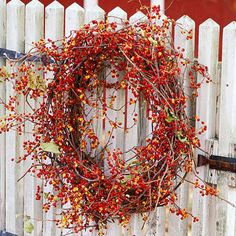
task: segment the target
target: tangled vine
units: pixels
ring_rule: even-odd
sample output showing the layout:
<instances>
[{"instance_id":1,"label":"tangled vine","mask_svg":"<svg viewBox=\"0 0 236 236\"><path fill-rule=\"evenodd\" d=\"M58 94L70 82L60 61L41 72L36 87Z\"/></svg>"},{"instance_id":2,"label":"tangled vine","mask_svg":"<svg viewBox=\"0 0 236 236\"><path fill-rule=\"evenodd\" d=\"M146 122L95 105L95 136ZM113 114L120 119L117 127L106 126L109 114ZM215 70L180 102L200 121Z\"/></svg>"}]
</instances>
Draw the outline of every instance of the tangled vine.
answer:
<instances>
[{"instance_id":1,"label":"tangled vine","mask_svg":"<svg viewBox=\"0 0 236 236\"><path fill-rule=\"evenodd\" d=\"M62 205L62 212L57 222L59 226L73 229L76 233L89 226L104 225L116 217L123 225L127 224L132 213L150 212L160 206L171 205L171 210L185 219L189 214L185 209L181 209L174 203L177 197L176 190L182 181L176 181L177 177L185 178L186 174L193 170L193 150L200 145L196 134L205 130L205 126L196 131L192 124L195 117L186 116L187 103L196 97L200 84L195 81L195 74L201 74L204 82L209 82L206 67L184 58L182 49L175 49L169 33L170 25L175 23L172 19L164 19L161 24L154 24L154 20L160 19L159 8L154 6L148 20L131 24L125 23L119 30L116 23L99 22L95 21L72 33L70 37L57 42L40 40L24 58L11 62L10 73L6 67L1 68L0 75L14 90L15 94L8 98L7 102L2 101L9 115L1 119L1 132L7 132L15 128L19 134L32 132L32 137L23 143L25 154L16 160L17 162L31 158L32 164L28 172L44 180L44 186L51 185L54 190L43 195L43 189L40 185L36 194L37 199L45 197L44 210L48 211L51 206ZM215 194L213 189L201 187L196 181L195 186L202 189L203 194ZM28 111L19 112L18 106L24 101ZM186 83L192 91L190 96L185 94ZM26 130L25 124L31 122L32 130ZM185 32L187 38L191 38L191 32ZM129 140L138 138L136 143Z\"/></svg>"}]
</instances>

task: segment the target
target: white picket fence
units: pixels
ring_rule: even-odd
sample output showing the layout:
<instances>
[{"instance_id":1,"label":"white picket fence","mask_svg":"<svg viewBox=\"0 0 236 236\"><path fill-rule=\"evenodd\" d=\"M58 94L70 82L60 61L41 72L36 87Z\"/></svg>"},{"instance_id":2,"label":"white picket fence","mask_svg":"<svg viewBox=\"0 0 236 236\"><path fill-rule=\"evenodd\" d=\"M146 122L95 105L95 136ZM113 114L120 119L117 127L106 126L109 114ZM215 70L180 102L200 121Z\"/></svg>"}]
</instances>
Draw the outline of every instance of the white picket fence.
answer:
<instances>
[{"instance_id":1,"label":"white picket fence","mask_svg":"<svg viewBox=\"0 0 236 236\"><path fill-rule=\"evenodd\" d=\"M210 18L200 25L199 29L198 62L207 66L213 82L208 85L204 83L196 103L196 113L206 124L208 128L207 132L201 136L202 148L213 154L232 157L236 157L236 48L236 22L232 22L223 29L223 54L222 63L218 62L219 40L219 25ZM14 131L0 135L0 229L22 236L54 236L65 235L69 231L58 229L53 222L47 219L53 219L58 209L52 209L47 215L41 211L42 202L35 200L35 193L38 180L32 176L27 176L20 182L16 181L29 167L30 161L20 164L15 164L10 157L19 155L22 151L21 144L24 137L19 137ZM74 3L66 9L56 0L46 7L44 16L44 7L38 0L33 0L25 6L20 0L11 0L7 5L5 0L0 0L0 47L22 52L26 52L32 47L32 43L44 37L54 40L61 39L64 35L69 35L71 30L75 30L94 19L104 19L105 12L97 4L96 0L85 1L86 10ZM192 223L188 220L180 221L178 217L168 213L168 209L160 208L153 215L153 220L142 229L142 216L134 215L129 226L125 230L116 224L109 224L106 236L142 236L147 235L159 236L170 235L185 236L189 235L198 236L236 236L236 209L223 201L210 197L201 197L198 191L192 189L191 185L184 183L178 190L179 194L178 205L183 208L192 210L193 215L200 217L200 222ZM229 172L211 170L206 166L198 168L199 176L209 183L217 185L220 190L221 196L236 205L236 175ZM174 30L175 47L179 46L185 49L185 56L194 60L194 40L186 40L181 33L181 29L176 26ZM110 22L119 19L127 19L127 13L118 7L108 13ZM195 33L195 22L187 16L183 16L177 21L184 29L192 29ZM30 216L30 220L35 228L31 234L24 232L24 219L25 215ZM4 84L0 84L0 95L7 99L11 91ZM140 11L129 18L131 23L136 20L145 17ZM78 236L96 236L97 232L91 233L84 231ZM163 10L163 1L155 0L152 4L162 4L161 9ZM0 106L0 117L5 116L5 110ZM0 67L7 62L0 58ZM135 138L131 138L133 143Z\"/></svg>"}]
</instances>

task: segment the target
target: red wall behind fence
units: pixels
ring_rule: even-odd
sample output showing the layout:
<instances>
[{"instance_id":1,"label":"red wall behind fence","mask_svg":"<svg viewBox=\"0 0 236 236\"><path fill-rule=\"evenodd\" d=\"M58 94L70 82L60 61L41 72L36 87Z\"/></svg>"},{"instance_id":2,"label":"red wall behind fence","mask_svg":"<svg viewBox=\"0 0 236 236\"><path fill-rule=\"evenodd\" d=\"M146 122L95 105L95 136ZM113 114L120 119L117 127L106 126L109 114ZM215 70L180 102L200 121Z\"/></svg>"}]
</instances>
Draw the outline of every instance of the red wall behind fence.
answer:
<instances>
[{"instance_id":1,"label":"red wall behind fence","mask_svg":"<svg viewBox=\"0 0 236 236\"><path fill-rule=\"evenodd\" d=\"M166 0L165 9L166 7L166 14L176 19L185 14L189 15L189 16L195 20L197 24L205 20L210 17L217 22L222 26L224 26L230 22L236 19L236 0ZM99 5L107 12L113 9L114 7L119 6L125 10L130 15L136 12L136 11L140 6L140 1L144 5L149 5L151 0L100 0ZM58 0L66 7L75 2L83 6L83 0ZM47 5L53 1L51 0L41 0L41 2ZM28 3L30 0L23 0L23 2Z\"/></svg>"},{"instance_id":2,"label":"red wall behind fence","mask_svg":"<svg viewBox=\"0 0 236 236\"><path fill-rule=\"evenodd\" d=\"M196 29L198 29L199 24L206 20L206 19L211 18L217 22L221 27L221 38L222 36L222 27L223 27L232 21L236 20L236 0L166 0L165 2L166 15L167 15L175 19L177 19L183 15L187 15L191 17L196 23ZM140 1L144 5L150 6L150 0L99 0L99 4L107 13L115 7L119 6L127 12L130 17L133 14L138 10L140 6ZM83 6L83 0L58 0L66 7L75 2ZM46 5L50 4L54 0L42 0L40 1ZM31 0L23 0L23 2L27 3Z\"/></svg>"},{"instance_id":3,"label":"red wall behind fence","mask_svg":"<svg viewBox=\"0 0 236 236\"><path fill-rule=\"evenodd\" d=\"M217 22L222 26L224 26L230 22L236 19L236 0L166 0L165 9L166 7L166 14L176 19L183 15L188 15L195 20L197 24L205 20L210 17ZM151 0L100 0L99 4L107 13L115 7L119 6L131 15L136 12L136 11L140 6L140 1L144 5L149 5ZM83 0L58 0L66 7L76 1L79 5L83 6ZM51 0L41 0L41 2L47 5L53 1ZM28 3L30 0L23 0L23 2Z\"/></svg>"}]
</instances>

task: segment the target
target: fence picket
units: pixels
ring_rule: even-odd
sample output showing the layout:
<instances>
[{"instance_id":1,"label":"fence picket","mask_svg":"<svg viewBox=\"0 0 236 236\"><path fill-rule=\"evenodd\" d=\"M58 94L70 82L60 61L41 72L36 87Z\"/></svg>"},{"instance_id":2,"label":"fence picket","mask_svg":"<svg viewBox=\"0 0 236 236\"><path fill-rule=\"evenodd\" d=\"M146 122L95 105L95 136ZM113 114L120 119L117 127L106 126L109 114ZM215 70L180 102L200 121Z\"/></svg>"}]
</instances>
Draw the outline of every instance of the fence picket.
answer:
<instances>
[{"instance_id":1,"label":"fence picket","mask_svg":"<svg viewBox=\"0 0 236 236\"><path fill-rule=\"evenodd\" d=\"M23 220L24 216L23 207L23 181L17 182L23 173L23 163L16 164L16 163L10 160L13 158L18 158L22 154L22 150L23 136L19 136L19 134L14 130L10 130L6 135L6 198L6 230L12 233L17 234L20 236L23 235ZM7 30L6 47L9 49L24 52L24 23L25 5L21 1L17 0L11 0L7 5ZM15 96L14 91L11 84L9 81L6 85L6 102L8 102L11 95ZM24 106L22 99L19 106L17 106L17 111L21 113Z\"/></svg>"},{"instance_id":2,"label":"fence picket","mask_svg":"<svg viewBox=\"0 0 236 236\"><path fill-rule=\"evenodd\" d=\"M72 31L80 29L84 23L84 10L79 4L75 3L74 3L70 5L70 6L66 8L65 15L65 36L67 37L73 34ZM62 229L62 235L72 235L70 234L72 233L71 229ZM69 202L62 207L67 208L68 208L72 205L69 204L71 203ZM81 235L82 235L82 232L75 235ZM89 236L93 236L92 235L88 233ZM74 235L76 234L72 234L73 235Z\"/></svg>"},{"instance_id":3,"label":"fence picket","mask_svg":"<svg viewBox=\"0 0 236 236\"><path fill-rule=\"evenodd\" d=\"M107 89L106 92L106 96L107 104L112 103L114 104L109 108L107 112L107 116L114 122L120 123L122 128L117 128L117 129L113 131L114 135L114 139L110 142L112 142L111 148L114 149L112 150L119 149L123 152L125 151L124 143L125 133L125 114L124 116L125 108L124 106L125 102L125 89L116 91L115 89ZM117 24L117 30L121 29L124 25L124 21L128 20L127 19L127 13L120 8L121 7L117 7L108 13L108 19L109 23L116 22ZM119 225L117 220L115 220L115 223L109 223L108 225L107 236L112 235L110 234L116 230L116 234L117 236L121 236L122 234L122 227ZM109 84L113 79L111 74L110 74L113 68L106 72L109 74L106 80ZM105 126L106 134L108 130L112 131L112 125L108 122L105 123ZM118 80L120 81L122 78L122 73L120 73L119 76ZM109 135L106 136L106 141L110 140L109 139ZM112 102L112 97L114 97L114 102ZM119 110L119 112L116 111Z\"/></svg>"},{"instance_id":4,"label":"fence picket","mask_svg":"<svg viewBox=\"0 0 236 236\"><path fill-rule=\"evenodd\" d=\"M45 12L45 18L46 16L45 23L45 37L46 39L50 39L54 41L63 39L64 35L64 7L58 1L54 1L46 7ZM59 235L61 234L61 230L57 228L55 222L51 220L56 220L56 214L60 213L59 207L55 208L51 208L47 213L44 213L43 218L44 219L43 224L43 236L55 235ZM52 186L48 185L44 187L44 193L47 193L52 191ZM53 75L51 73L47 73L46 77L49 77Z\"/></svg>"},{"instance_id":5,"label":"fence picket","mask_svg":"<svg viewBox=\"0 0 236 236\"><path fill-rule=\"evenodd\" d=\"M6 152L6 138L5 134L0 134L0 186L0 229L4 229L5 228L5 224L6 204L6 200L5 196L6 192ZM0 0L0 45L1 49L6 47L6 1L4 0ZM5 103L5 83L1 83L0 86L0 91L1 97ZM5 108L1 106L0 109L0 119L4 117L5 117ZM1 58L0 59L0 67L4 66L5 64L5 60Z\"/></svg>"},{"instance_id":6,"label":"fence picket","mask_svg":"<svg viewBox=\"0 0 236 236\"><path fill-rule=\"evenodd\" d=\"M144 234L147 233L147 235L154 235L156 234L160 236L163 236L165 232L165 220L166 216L165 209L164 207L159 207L161 208L158 208L153 212L151 214L148 221L145 223ZM146 119L147 107L147 105L141 98L139 107L138 134L138 141L139 145L143 145L145 142L146 136L150 134L151 132L151 122ZM138 22L142 22L148 20L147 16L142 13L142 12L139 11L130 17L130 24L134 24ZM157 23L161 24L161 21ZM141 225L144 222L140 222ZM145 132L142 131L147 131Z\"/></svg>"},{"instance_id":7,"label":"fence picket","mask_svg":"<svg viewBox=\"0 0 236 236\"><path fill-rule=\"evenodd\" d=\"M194 54L194 48L195 26L195 22L189 17L185 15L178 19L176 23L175 29L174 42L175 48L179 47L185 49L184 53L184 57L189 59L193 62ZM179 236L186 236L188 231L188 221L189 220L185 219L181 221L178 216L173 214L169 214L169 229L168 231L170 236L175 235L177 231ZM177 190L178 199L176 203L180 207L184 209L188 209L189 186L188 182L184 182ZM184 80L183 82L185 90L186 95L191 97L191 90L189 84L188 70L183 70L183 68L181 72L183 75ZM191 118L194 116L193 108L193 104L189 102L186 111L188 117ZM192 30L193 39L188 40L185 34L182 34L183 30L187 31ZM178 178L177 181L181 181Z\"/></svg>"},{"instance_id":8,"label":"fence picket","mask_svg":"<svg viewBox=\"0 0 236 236\"><path fill-rule=\"evenodd\" d=\"M220 106L219 129L219 155L226 156L235 157L236 153L235 151L236 139L236 122L235 124L236 116L236 96L235 92L236 88L236 83L235 79L236 75L236 44L235 46L236 37L235 33L236 29L236 22L232 22L225 27L223 33L223 48L222 65L221 88ZM217 235L236 236L236 209L222 201L218 201L217 208ZM218 186L220 190L220 195L224 198L230 201L234 204L236 204L236 174L234 173L219 171L218 174Z\"/></svg>"},{"instance_id":9,"label":"fence picket","mask_svg":"<svg viewBox=\"0 0 236 236\"><path fill-rule=\"evenodd\" d=\"M86 24L90 23L93 19L95 20L102 21L100 20L104 21L105 19L105 12L103 9L96 5L95 8L93 5L93 8L86 9L85 13L85 17L84 20ZM97 110L95 115L95 113L92 114L90 111L90 118L97 115L98 117L97 121L95 121L94 128L95 133L100 137L103 135L102 132L102 126L101 111ZM98 234L97 230L93 229L93 230L91 233L88 228L87 230L83 230L82 233L83 236L95 236ZM101 92L100 90L99 93ZM97 98L92 98L95 99ZM103 76L102 74L101 76ZM93 224L92 222L91 224Z\"/></svg>"},{"instance_id":10,"label":"fence picket","mask_svg":"<svg viewBox=\"0 0 236 236\"><path fill-rule=\"evenodd\" d=\"M42 235L42 201L35 201L35 194L37 186L42 186L42 182L33 175L26 175L24 179L24 215L30 216L30 220L34 226L34 231L30 234L25 232L24 236L29 236L31 235L38 236ZM40 40L40 39L44 37L44 6L40 2L36 0L32 0L31 2L26 5L26 9L25 22L26 20L25 29L25 51L27 52L33 48L32 42L36 42ZM25 123L25 137L24 135L25 140L32 140L33 137L31 132L34 126L31 122L27 121ZM31 108L36 108L36 104L35 101L29 98L28 101L30 105L25 104L25 111L27 115L33 112ZM24 163L24 171L27 171L33 163L29 157Z\"/></svg>"},{"instance_id":11,"label":"fence picket","mask_svg":"<svg viewBox=\"0 0 236 236\"><path fill-rule=\"evenodd\" d=\"M70 35L72 30L77 30L81 28L84 23L84 10L81 6L76 3L72 3L66 10L65 17L65 35L68 36Z\"/></svg>"},{"instance_id":12,"label":"fence picket","mask_svg":"<svg viewBox=\"0 0 236 236\"><path fill-rule=\"evenodd\" d=\"M54 41L55 40L59 40L63 39L64 35L64 6L59 3L59 2L55 0L45 8L45 38L47 39L49 38Z\"/></svg>"},{"instance_id":13,"label":"fence picket","mask_svg":"<svg viewBox=\"0 0 236 236\"><path fill-rule=\"evenodd\" d=\"M204 121L208 128L206 132L199 136L200 141L204 150L210 150L211 146L207 147L206 141L215 137L215 122L211 122L216 120L216 109L217 83L218 85L217 76L218 55L219 41L219 25L211 19L208 19L200 25L199 32L199 54L198 63L208 66L209 74L213 82L209 84L203 83L199 91L199 95L197 99L196 110L196 114ZM202 199L199 190L195 189L193 194L194 202L193 211L193 215L200 217L202 220L193 224L193 235L204 235L215 234L214 223L215 219L214 212L209 212L210 208L214 208L215 200L210 198ZM209 177L214 176L216 171L210 171L208 167L199 167L198 170L200 177L210 183ZM197 123L196 128L197 130L200 129L201 124ZM200 75L198 78L198 82L202 82L202 78ZM205 154L197 150L197 154Z\"/></svg>"}]
</instances>

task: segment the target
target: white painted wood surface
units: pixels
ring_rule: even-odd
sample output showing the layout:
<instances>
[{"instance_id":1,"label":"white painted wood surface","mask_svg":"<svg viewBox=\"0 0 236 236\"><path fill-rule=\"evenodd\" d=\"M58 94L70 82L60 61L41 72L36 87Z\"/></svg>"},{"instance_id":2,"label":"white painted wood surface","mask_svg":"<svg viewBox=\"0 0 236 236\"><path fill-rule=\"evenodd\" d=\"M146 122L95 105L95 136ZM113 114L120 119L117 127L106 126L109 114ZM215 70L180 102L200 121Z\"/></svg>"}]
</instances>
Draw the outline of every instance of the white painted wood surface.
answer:
<instances>
[{"instance_id":1,"label":"white painted wood surface","mask_svg":"<svg viewBox=\"0 0 236 236\"><path fill-rule=\"evenodd\" d=\"M236 79L235 81L236 73L236 43L235 45L236 37L236 22L232 22L224 28L223 35L223 45L222 66L221 87L220 106L219 129L219 155L233 157L235 157L236 131L236 92ZM236 236L236 209L230 205L220 201L217 205L217 235L223 236ZM218 186L220 191L220 195L224 198L227 199L236 205L236 174L227 172L218 172Z\"/></svg>"},{"instance_id":2,"label":"white painted wood surface","mask_svg":"<svg viewBox=\"0 0 236 236\"><path fill-rule=\"evenodd\" d=\"M112 95L116 97L112 109L108 109L107 115L110 117L113 122L119 122L121 123L120 128L118 128L114 130L114 134L115 138L111 140L112 144L112 149L120 149L123 153L125 150L125 141L124 143L125 137L125 129L124 131L125 123L125 115L123 114L125 111L125 89L117 91L114 89L107 89L106 92L106 100L111 102ZM120 8L118 6L108 13L108 19L109 23L116 22L118 27L117 26L117 30L118 30L123 27L124 23L127 19L127 13ZM112 232L116 232L116 236L121 236L122 234L122 227L116 223L119 221L115 220L115 223L110 223L108 224L108 228L106 234L108 236L112 234ZM106 129L112 130L112 125L107 122L106 121L105 127L105 131L107 131ZM111 73L107 78L107 82L111 83L113 79ZM120 72L118 80L122 80L122 75ZM109 136L107 136L106 139L107 141ZM116 111L114 110L119 110L120 108L120 111ZM107 71L109 74L110 72ZM112 67L111 70L113 69Z\"/></svg>"},{"instance_id":3,"label":"white painted wood surface","mask_svg":"<svg viewBox=\"0 0 236 236\"><path fill-rule=\"evenodd\" d=\"M185 15L178 19L176 23L177 23L175 27L174 42L175 48L179 47L185 50L183 53L183 57L193 61L194 55L194 50L195 22L189 17ZM174 235L178 232L178 236L186 236L188 231L188 219L180 220L179 217L174 214L169 214L169 225L168 232L170 236ZM177 190L178 198L176 204L181 208L188 210L189 192L189 184L185 181ZM188 75L189 69L184 69L186 68L180 66L182 75L184 79L183 83L186 95L191 97L191 90L189 84L189 77ZM193 104L189 100L187 105L186 114L191 119L194 114L193 108ZM185 34L182 33L183 30L187 31L192 30L193 32L193 39L188 40ZM177 179L177 183L181 180ZM186 178L190 178L189 176Z\"/></svg>"},{"instance_id":4,"label":"white painted wood surface","mask_svg":"<svg viewBox=\"0 0 236 236\"><path fill-rule=\"evenodd\" d=\"M5 196L6 192L6 153L5 154L6 143L5 134L0 134L0 229L4 229L5 227L5 220L6 204L6 200ZM0 47L5 49L6 45L6 1L4 0L0 0ZM5 102L5 83L0 83L0 91L1 97ZM1 105L0 107L0 119L4 117L5 115L5 110ZM1 58L0 59L0 67L4 66L5 64L5 60Z\"/></svg>"},{"instance_id":5,"label":"white painted wood surface","mask_svg":"<svg viewBox=\"0 0 236 236\"><path fill-rule=\"evenodd\" d=\"M46 7L45 12L45 39L58 40L59 40L63 39L64 35L64 7L57 1L55 1ZM55 208L51 208L48 212L43 214L43 236L54 235L59 235L61 234L61 230L57 228L54 221L52 221L58 218L57 214L60 213L59 207ZM52 192L52 187L49 185L44 187L44 191L45 193ZM51 72L46 75L46 77L51 77Z\"/></svg>"},{"instance_id":6,"label":"white painted wood surface","mask_svg":"<svg viewBox=\"0 0 236 236\"><path fill-rule=\"evenodd\" d=\"M34 228L33 232L30 234L25 232L24 235L27 236L42 236L42 222L43 218L42 207L42 200L38 201L35 200L35 195L38 184L42 188L42 182L32 174L27 174L24 179L24 216L30 216L30 222L33 224ZM44 5L37 0L33 0L26 5L25 24L25 52L27 52L33 48L33 42L36 42L43 38L44 38ZM32 132L34 125L30 122L26 121L25 124L25 136L24 134L25 141L33 139ZM31 108L36 108L36 102L29 98L28 101L30 103L30 107L26 102L25 107L25 111L27 115L33 112ZM26 172L34 162L29 158L24 162L24 172Z\"/></svg>"},{"instance_id":7,"label":"white painted wood surface","mask_svg":"<svg viewBox=\"0 0 236 236\"><path fill-rule=\"evenodd\" d=\"M12 130L6 134L6 196L6 231L22 236L23 234L23 181L17 182L23 173L23 163L17 164L11 160L13 158L18 159L16 158L22 154L22 147L21 149L22 141L23 137L18 135L16 131ZM24 26L25 6L21 1L17 0L11 0L7 5L7 28L6 47L9 49L24 52ZM10 95L14 95L14 89L12 88L12 84L8 82L6 85L6 101L8 101ZM16 108L22 111L22 107L18 107ZM20 106L23 105L21 100Z\"/></svg>"},{"instance_id":8,"label":"white painted wood surface","mask_svg":"<svg viewBox=\"0 0 236 236\"><path fill-rule=\"evenodd\" d=\"M201 121L204 121L207 126L207 131L203 134L199 136L200 141L202 149L208 151L207 143L205 142L209 139L215 138L216 132L216 103L218 79L217 74L218 59L219 39L219 25L210 18L200 25L199 32L199 54L198 63L208 66L209 74L213 82L209 84L203 82L197 99L196 110L196 115L200 117ZM203 220L193 223L193 236L208 235L215 235L215 217L214 212L210 211L213 207L214 209L215 199L209 198L202 198L200 194L198 189L194 189L194 197L193 214ZM209 178L216 174L216 171L211 171L208 166L204 167L198 167L199 175L201 178L209 183L213 184ZM198 130L202 127L201 123L197 123L196 128ZM200 154L204 155L206 154L197 149L196 154ZM202 81L202 76L198 76L198 82L201 83Z\"/></svg>"},{"instance_id":9,"label":"white painted wood surface","mask_svg":"<svg viewBox=\"0 0 236 236\"><path fill-rule=\"evenodd\" d=\"M49 39L48 38L54 41L63 39L64 35L64 6L59 3L59 2L55 0L45 8L45 39Z\"/></svg>"},{"instance_id":10,"label":"white painted wood surface","mask_svg":"<svg viewBox=\"0 0 236 236\"><path fill-rule=\"evenodd\" d=\"M136 13L132 15L129 19L130 24L134 24L140 22L145 22L148 18L145 14L140 11L137 11Z\"/></svg>"},{"instance_id":11,"label":"white painted wood surface","mask_svg":"<svg viewBox=\"0 0 236 236\"><path fill-rule=\"evenodd\" d=\"M72 31L80 29L83 26L84 22L84 10L79 4L75 3L73 3L66 9L65 18L65 34L66 36L70 36L72 33Z\"/></svg>"},{"instance_id":12,"label":"white painted wood surface","mask_svg":"<svg viewBox=\"0 0 236 236\"><path fill-rule=\"evenodd\" d=\"M155 211L151 213L149 218L145 225L145 227L142 233L142 234L146 235L164 235L165 231L166 210L164 207L160 207L155 210ZM138 143L139 145L143 145L145 143L146 135L150 135L152 131L151 128L151 122L146 120L147 107L145 102L141 101L139 105L139 110L137 110L138 114L139 114L138 119L138 126L139 126L137 131L138 133ZM139 11L132 15L129 20L130 24L134 24L140 22L144 22L147 20L147 16L142 13L142 12ZM140 224L144 224L141 218L140 220ZM146 129L146 132L142 132L145 131Z\"/></svg>"},{"instance_id":13,"label":"white painted wood surface","mask_svg":"<svg viewBox=\"0 0 236 236\"><path fill-rule=\"evenodd\" d=\"M65 36L68 37L73 35L74 33L74 31L78 30L83 26L84 22L84 15L85 13L84 8L82 8L79 4L75 3L73 3L68 7L66 8L65 15ZM72 232L71 229L62 229L62 235L71 235ZM69 208L70 206L70 202L68 202L68 203L61 207L64 208ZM77 234L75 235L77 236L82 236L82 232ZM83 236L86 236L86 233L88 232L83 232ZM92 236L91 234L90 232L90 236Z\"/></svg>"}]
</instances>

